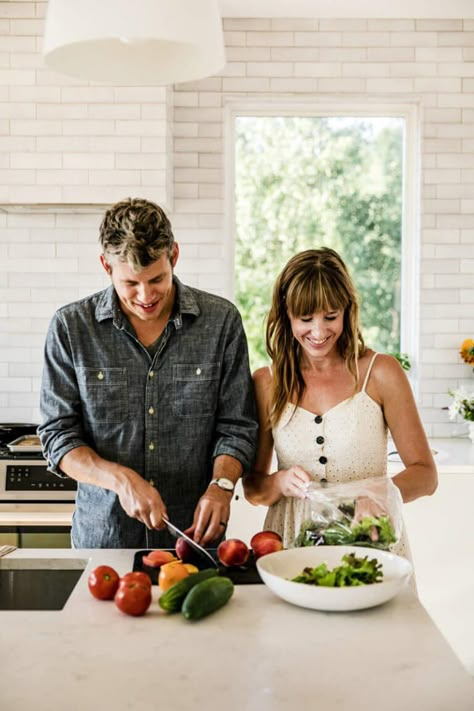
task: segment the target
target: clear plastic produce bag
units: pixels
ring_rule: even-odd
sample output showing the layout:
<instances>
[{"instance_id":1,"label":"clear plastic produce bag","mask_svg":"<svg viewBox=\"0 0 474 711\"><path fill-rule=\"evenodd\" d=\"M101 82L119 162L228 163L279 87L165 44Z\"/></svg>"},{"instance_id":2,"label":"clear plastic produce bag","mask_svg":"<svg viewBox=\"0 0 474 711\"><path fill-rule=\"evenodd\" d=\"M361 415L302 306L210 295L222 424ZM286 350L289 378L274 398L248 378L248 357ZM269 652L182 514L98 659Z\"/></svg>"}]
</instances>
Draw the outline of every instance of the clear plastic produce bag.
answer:
<instances>
[{"instance_id":1,"label":"clear plastic produce bag","mask_svg":"<svg viewBox=\"0 0 474 711\"><path fill-rule=\"evenodd\" d=\"M298 536L295 541L295 547L318 545L357 545L388 550L400 539L403 525L402 512L403 503L399 489L393 483L389 477L381 476L342 484L335 484L314 482L308 485L307 498L310 502L311 518L303 522Z\"/></svg>"}]
</instances>

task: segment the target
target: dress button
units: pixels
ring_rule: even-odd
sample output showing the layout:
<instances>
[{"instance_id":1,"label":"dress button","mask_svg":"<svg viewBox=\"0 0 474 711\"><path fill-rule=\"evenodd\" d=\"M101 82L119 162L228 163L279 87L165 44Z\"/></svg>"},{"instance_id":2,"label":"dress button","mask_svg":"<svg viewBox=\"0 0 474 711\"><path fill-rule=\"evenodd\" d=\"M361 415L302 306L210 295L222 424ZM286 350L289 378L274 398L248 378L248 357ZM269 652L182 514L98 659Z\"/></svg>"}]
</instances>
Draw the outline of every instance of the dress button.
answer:
<instances>
[{"instance_id":1,"label":"dress button","mask_svg":"<svg viewBox=\"0 0 474 711\"><path fill-rule=\"evenodd\" d=\"M152 415L155 413L155 409L151 406L148 410L148 412L151 416Z\"/></svg>"},{"instance_id":2,"label":"dress button","mask_svg":"<svg viewBox=\"0 0 474 711\"><path fill-rule=\"evenodd\" d=\"M148 375L149 378L153 378L154 376L154 371L150 371Z\"/></svg>"},{"instance_id":3,"label":"dress button","mask_svg":"<svg viewBox=\"0 0 474 711\"><path fill-rule=\"evenodd\" d=\"M322 455L319 459L319 462L322 464L326 464L328 460L327 461L327 457L323 456Z\"/></svg>"},{"instance_id":4,"label":"dress button","mask_svg":"<svg viewBox=\"0 0 474 711\"><path fill-rule=\"evenodd\" d=\"M321 444L320 445L324 443L324 437L322 436L318 436L316 439L317 444Z\"/></svg>"},{"instance_id":5,"label":"dress button","mask_svg":"<svg viewBox=\"0 0 474 711\"><path fill-rule=\"evenodd\" d=\"M155 446L153 442L151 442L148 447L150 451L151 450L154 450L155 448Z\"/></svg>"},{"instance_id":6,"label":"dress button","mask_svg":"<svg viewBox=\"0 0 474 711\"><path fill-rule=\"evenodd\" d=\"M323 417L319 415L314 418L315 423L319 424L321 423L323 418L321 418Z\"/></svg>"}]
</instances>

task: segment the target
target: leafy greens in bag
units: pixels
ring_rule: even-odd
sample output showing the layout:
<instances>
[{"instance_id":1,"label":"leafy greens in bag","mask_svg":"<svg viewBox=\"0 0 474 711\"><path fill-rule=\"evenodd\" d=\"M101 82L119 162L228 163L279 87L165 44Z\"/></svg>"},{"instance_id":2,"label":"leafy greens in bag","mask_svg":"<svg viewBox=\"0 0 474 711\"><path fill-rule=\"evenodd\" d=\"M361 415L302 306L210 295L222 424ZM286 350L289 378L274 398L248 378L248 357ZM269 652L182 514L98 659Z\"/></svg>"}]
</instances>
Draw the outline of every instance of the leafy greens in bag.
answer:
<instances>
[{"instance_id":1,"label":"leafy greens in bag","mask_svg":"<svg viewBox=\"0 0 474 711\"><path fill-rule=\"evenodd\" d=\"M379 477L345 484L327 485L323 488L314 484L309 487L307 495L311 505L311 519L304 522L295 541L295 547L318 545L356 545L388 550L392 544L398 541L401 533L402 521L401 512L402 502L399 490L387 477Z\"/></svg>"}]
</instances>

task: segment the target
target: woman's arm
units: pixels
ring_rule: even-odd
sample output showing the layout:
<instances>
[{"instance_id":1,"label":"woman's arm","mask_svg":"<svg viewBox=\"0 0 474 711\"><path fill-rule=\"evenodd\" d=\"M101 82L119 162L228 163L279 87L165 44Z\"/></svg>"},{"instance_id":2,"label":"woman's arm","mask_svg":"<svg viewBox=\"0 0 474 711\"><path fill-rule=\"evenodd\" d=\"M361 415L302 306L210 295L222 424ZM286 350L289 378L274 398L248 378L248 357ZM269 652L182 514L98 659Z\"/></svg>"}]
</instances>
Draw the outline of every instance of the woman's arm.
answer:
<instances>
[{"instance_id":1,"label":"woman's arm","mask_svg":"<svg viewBox=\"0 0 474 711\"><path fill-rule=\"evenodd\" d=\"M253 471L242 478L243 489L246 499L252 504L270 506L274 504L283 496L294 496L304 498L304 484L311 481L311 477L299 466L294 466L287 470L281 470L271 474L271 469L274 446L272 432L268 425L268 417L270 397L271 376L268 366L257 370L253 375L259 424L256 459Z\"/></svg>"},{"instance_id":2,"label":"woman's arm","mask_svg":"<svg viewBox=\"0 0 474 711\"><path fill-rule=\"evenodd\" d=\"M405 469L393 477L393 481L399 488L404 502L412 501L422 496L434 494L438 481L436 468L420 418L409 381L397 360L391 356L379 355L374 363L373 375L369 383L369 394L381 403L385 419ZM370 392L374 386L376 393Z\"/></svg>"}]
</instances>

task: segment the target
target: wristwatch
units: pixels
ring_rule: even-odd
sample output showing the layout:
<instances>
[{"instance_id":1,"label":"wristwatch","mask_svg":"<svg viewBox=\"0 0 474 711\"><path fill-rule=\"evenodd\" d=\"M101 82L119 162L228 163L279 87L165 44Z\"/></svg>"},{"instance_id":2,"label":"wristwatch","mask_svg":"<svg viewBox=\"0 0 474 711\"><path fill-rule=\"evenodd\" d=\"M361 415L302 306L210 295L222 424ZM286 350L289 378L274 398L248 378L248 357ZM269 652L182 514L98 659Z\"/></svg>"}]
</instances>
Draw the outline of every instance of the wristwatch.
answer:
<instances>
[{"instance_id":1,"label":"wristwatch","mask_svg":"<svg viewBox=\"0 0 474 711\"><path fill-rule=\"evenodd\" d=\"M224 477L220 477L211 480L210 485L213 484L217 485L220 488L226 491L233 492L235 487L235 484L229 479Z\"/></svg>"}]
</instances>

